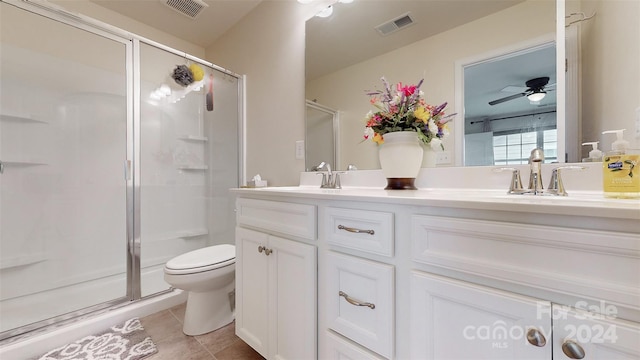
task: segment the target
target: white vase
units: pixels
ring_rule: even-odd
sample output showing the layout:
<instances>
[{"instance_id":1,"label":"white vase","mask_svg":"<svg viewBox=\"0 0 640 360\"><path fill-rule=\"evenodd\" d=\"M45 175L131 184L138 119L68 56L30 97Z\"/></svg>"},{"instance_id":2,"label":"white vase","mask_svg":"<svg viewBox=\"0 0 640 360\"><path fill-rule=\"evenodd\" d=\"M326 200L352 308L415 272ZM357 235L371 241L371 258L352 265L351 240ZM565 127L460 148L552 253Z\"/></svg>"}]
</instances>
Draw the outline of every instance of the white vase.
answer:
<instances>
[{"instance_id":1,"label":"white vase","mask_svg":"<svg viewBox=\"0 0 640 360\"><path fill-rule=\"evenodd\" d=\"M423 148L416 132L407 131L387 133L383 135L384 143L379 146L379 158L381 167L384 175L387 179L387 183L386 190L394 189L415 190L415 180L421 168L423 156Z\"/></svg>"},{"instance_id":2,"label":"white vase","mask_svg":"<svg viewBox=\"0 0 640 360\"><path fill-rule=\"evenodd\" d=\"M437 151L432 148L430 144L426 144L422 143L423 151L423 158L421 167L424 168L432 168L436 167Z\"/></svg>"}]
</instances>

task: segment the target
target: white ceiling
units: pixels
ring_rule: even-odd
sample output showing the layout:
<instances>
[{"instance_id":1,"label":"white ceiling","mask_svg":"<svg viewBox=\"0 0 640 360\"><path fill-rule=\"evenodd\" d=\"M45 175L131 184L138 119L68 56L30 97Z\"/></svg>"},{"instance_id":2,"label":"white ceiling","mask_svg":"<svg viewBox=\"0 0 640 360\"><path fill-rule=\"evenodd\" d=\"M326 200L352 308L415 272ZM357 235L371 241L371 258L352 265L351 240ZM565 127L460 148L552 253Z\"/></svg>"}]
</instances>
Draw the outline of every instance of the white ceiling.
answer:
<instances>
[{"instance_id":1,"label":"white ceiling","mask_svg":"<svg viewBox=\"0 0 640 360\"><path fill-rule=\"evenodd\" d=\"M406 45L514 5L525 0L356 0L350 4L335 3L333 16L326 18L313 17L306 23L306 77L311 79ZM210 45L263 1L284 1L280 0L203 0L209 5L193 20L164 5L163 0L89 0L99 5L143 23L205 48ZM465 117L495 116L501 114L531 111L532 107L526 98L514 100L494 106L488 106L488 101L510 95L499 90L508 85L524 87L524 81L537 77L547 76L551 78L550 83L555 83L555 57L519 56L496 65L488 65L478 68L474 75L480 85L465 89L465 98L473 102L465 101ZM373 28L408 12L416 22L396 33L383 37ZM555 96L551 92L541 105L555 105ZM519 71L508 72L506 68L513 68Z\"/></svg>"}]
</instances>

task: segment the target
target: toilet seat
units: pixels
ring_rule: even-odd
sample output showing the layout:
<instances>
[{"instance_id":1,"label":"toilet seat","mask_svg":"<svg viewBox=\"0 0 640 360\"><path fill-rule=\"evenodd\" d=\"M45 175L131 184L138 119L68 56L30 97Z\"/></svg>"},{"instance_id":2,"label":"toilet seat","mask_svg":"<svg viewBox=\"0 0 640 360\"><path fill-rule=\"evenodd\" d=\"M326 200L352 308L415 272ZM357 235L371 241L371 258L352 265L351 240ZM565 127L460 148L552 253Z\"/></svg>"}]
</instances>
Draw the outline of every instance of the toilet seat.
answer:
<instances>
[{"instance_id":1,"label":"toilet seat","mask_svg":"<svg viewBox=\"0 0 640 360\"><path fill-rule=\"evenodd\" d=\"M235 246L227 244L211 246L195 250L178 256L168 261L165 265L164 269L165 273L175 275L185 275L213 270L227 266L235 263Z\"/></svg>"}]
</instances>

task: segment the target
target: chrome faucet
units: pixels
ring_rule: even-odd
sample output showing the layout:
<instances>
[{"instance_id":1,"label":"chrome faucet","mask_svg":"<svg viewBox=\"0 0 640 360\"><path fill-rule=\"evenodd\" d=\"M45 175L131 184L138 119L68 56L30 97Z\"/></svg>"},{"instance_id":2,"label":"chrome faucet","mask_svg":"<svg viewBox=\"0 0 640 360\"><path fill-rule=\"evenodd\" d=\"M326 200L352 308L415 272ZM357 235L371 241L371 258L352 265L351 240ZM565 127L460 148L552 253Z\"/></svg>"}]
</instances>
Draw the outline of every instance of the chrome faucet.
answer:
<instances>
[{"instance_id":1,"label":"chrome faucet","mask_svg":"<svg viewBox=\"0 0 640 360\"><path fill-rule=\"evenodd\" d=\"M544 161L544 154L543 150L539 148L534 148L531 152L529 159L530 171L530 176L528 190L534 195L536 195L543 192L542 177L541 165Z\"/></svg>"},{"instance_id":2,"label":"chrome faucet","mask_svg":"<svg viewBox=\"0 0 640 360\"><path fill-rule=\"evenodd\" d=\"M326 169L326 172L319 172L322 176L320 188L324 188L341 189L340 178L340 174L345 172L340 172L332 171L329 163L322 162L317 166L315 168L316 171L321 171L323 168Z\"/></svg>"},{"instance_id":3,"label":"chrome faucet","mask_svg":"<svg viewBox=\"0 0 640 360\"><path fill-rule=\"evenodd\" d=\"M529 160L530 174L528 189L523 189L521 182L519 169L509 167L503 167L494 169L495 172L512 171L512 176L508 192L508 194L525 195L546 195L567 196L567 193L562 182L561 171L568 170L582 170L586 167L569 165L567 166L561 166L554 169L553 168L548 190L544 191L542 184L542 175L541 166L544 161L544 154L542 149L538 148L532 150Z\"/></svg>"}]
</instances>

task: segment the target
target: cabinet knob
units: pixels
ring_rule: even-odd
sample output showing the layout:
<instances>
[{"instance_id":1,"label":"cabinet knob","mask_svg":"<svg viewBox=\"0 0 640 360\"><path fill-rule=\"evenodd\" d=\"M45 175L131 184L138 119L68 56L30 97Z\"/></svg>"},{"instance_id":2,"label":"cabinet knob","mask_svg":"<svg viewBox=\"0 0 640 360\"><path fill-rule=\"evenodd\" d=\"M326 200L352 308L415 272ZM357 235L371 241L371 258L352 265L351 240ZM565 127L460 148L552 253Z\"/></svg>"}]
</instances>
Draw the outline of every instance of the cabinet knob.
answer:
<instances>
[{"instance_id":1,"label":"cabinet knob","mask_svg":"<svg viewBox=\"0 0 640 360\"><path fill-rule=\"evenodd\" d=\"M371 309L375 309L375 304L366 302L362 302L353 298L352 298L347 294L342 291L339 291L339 296L344 297L346 301L355 306L365 306L370 308Z\"/></svg>"},{"instance_id":2,"label":"cabinet knob","mask_svg":"<svg viewBox=\"0 0 640 360\"><path fill-rule=\"evenodd\" d=\"M348 227L347 227L343 225L338 225L338 229L343 230L354 233L364 233L372 235L374 235L374 230L365 230Z\"/></svg>"},{"instance_id":3,"label":"cabinet knob","mask_svg":"<svg viewBox=\"0 0 640 360\"><path fill-rule=\"evenodd\" d=\"M542 333L536 328L532 328L528 330L527 335L527 339L530 344L539 347L544 347L546 344L546 339Z\"/></svg>"},{"instance_id":4,"label":"cabinet knob","mask_svg":"<svg viewBox=\"0 0 640 360\"><path fill-rule=\"evenodd\" d=\"M260 245L259 247L258 245L258 252L261 253L264 251L265 255L269 255L273 252L272 249L269 249L264 246Z\"/></svg>"},{"instance_id":5,"label":"cabinet knob","mask_svg":"<svg viewBox=\"0 0 640 360\"><path fill-rule=\"evenodd\" d=\"M573 359L582 359L585 357L585 353L583 348L576 342L573 340L565 340L563 344L562 345L562 349L565 355L570 358Z\"/></svg>"}]
</instances>

